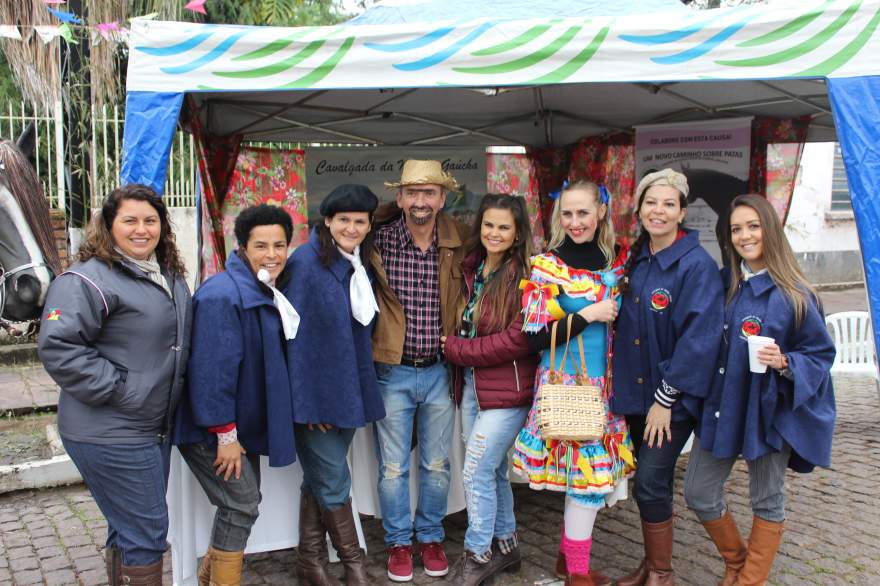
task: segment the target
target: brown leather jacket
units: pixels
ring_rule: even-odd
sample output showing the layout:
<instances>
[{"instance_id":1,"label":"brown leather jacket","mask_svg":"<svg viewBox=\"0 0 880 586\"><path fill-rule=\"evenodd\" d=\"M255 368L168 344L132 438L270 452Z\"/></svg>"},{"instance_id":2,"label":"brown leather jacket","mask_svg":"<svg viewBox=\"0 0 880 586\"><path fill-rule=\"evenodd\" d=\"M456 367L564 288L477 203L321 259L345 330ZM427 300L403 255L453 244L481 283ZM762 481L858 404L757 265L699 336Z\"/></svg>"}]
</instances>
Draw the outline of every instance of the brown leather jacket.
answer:
<instances>
[{"instance_id":1,"label":"brown leather jacket","mask_svg":"<svg viewBox=\"0 0 880 586\"><path fill-rule=\"evenodd\" d=\"M439 255L439 287L441 300L441 318L443 335L454 335L466 301L462 296L463 280L461 264L464 254L464 244L470 229L444 211L437 216L437 243ZM372 263L375 277L376 296L379 313L372 337L374 361L387 364L400 364L403 352L405 333L405 318L402 305L391 288L379 254L375 252ZM374 214L374 229L400 218L401 210L393 202L379 207Z\"/></svg>"}]
</instances>

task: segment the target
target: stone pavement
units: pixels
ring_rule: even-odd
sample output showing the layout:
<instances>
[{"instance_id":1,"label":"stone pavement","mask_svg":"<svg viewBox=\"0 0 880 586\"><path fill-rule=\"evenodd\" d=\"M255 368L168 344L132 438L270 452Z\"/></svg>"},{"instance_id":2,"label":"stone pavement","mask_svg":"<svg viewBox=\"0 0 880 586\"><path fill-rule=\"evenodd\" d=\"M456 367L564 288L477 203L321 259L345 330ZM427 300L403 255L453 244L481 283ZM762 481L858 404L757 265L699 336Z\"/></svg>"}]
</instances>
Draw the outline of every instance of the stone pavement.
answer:
<instances>
[{"instance_id":1,"label":"stone pavement","mask_svg":"<svg viewBox=\"0 0 880 586\"><path fill-rule=\"evenodd\" d=\"M788 475L787 523L783 544L769 583L778 585L834 584L880 585L880 516L877 481L880 464L880 432L878 394L873 381L840 377L835 381L839 412L833 452L833 468L808 475ZM101 546L105 537L105 523L86 489L82 485L58 489L21 492L0 497L0 584L100 585L105 583ZM563 502L560 494L535 492L521 485L515 488L516 508L525 563L519 573L506 575L494 583L502 585L551 585ZM638 515L631 499L599 514L592 560L595 566L614 576L635 566L642 551ZM703 530L684 505L680 492L686 457L679 463L675 555L678 585L705 586L717 583L722 564ZM244 584L296 584L294 550L246 556ZM747 536L750 523L748 480L744 464L738 464L728 484L730 508ZM377 584L393 584L385 579L381 524L376 519L363 519L369 551L369 572ZM453 560L461 550L466 518L463 512L447 517L448 553ZM419 585L443 581L418 574L414 582ZM170 584L170 559L166 557L166 584Z\"/></svg>"},{"instance_id":2,"label":"stone pavement","mask_svg":"<svg viewBox=\"0 0 880 586\"><path fill-rule=\"evenodd\" d=\"M17 414L31 412L35 410L56 408L58 401L58 387L41 365L22 366L10 367L0 369L0 415L11 411Z\"/></svg>"}]
</instances>

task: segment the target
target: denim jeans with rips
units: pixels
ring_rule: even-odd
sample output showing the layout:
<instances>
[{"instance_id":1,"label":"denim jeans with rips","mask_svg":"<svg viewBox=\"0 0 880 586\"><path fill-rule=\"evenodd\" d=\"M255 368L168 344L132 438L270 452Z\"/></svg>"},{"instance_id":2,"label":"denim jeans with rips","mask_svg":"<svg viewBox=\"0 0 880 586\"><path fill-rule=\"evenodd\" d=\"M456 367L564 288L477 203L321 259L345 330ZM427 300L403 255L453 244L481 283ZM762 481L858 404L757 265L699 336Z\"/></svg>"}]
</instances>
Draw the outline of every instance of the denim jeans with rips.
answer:
<instances>
[{"instance_id":1,"label":"denim jeans with rips","mask_svg":"<svg viewBox=\"0 0 880 586\"><path fill-rule=\"evenodd\" d=\"M454 406L449 394L449 378L446 363L441 361L427 368L376 363L376 372L387 416L374 424L379 464L378 489L386 545L411 545L413 532L420 543L442 542L445 537L442 521L446 514L450 475L449 453L453 439ZM411 511L409 476L415 424L419 472L419 494L414 519Z\"/></svg>"},{"instance_id":2,"label":"denim jeans with rips","mask_svg":"<svg viewBox=\"0 0 880 586\"><path fill-rule=\"evenodd\" d=\"M466 448L463 475L463 481L467 507L468 523L464 541L465 549L480 556L490 550L493 537L503 540L513 536L516 529L513 494L508 475L508 454L528 415L529 406L483 410L479 408L474 386L473 369L467 368L465 372L461 407L462 415L462 434Z\"/></svg>"}]
</instances>

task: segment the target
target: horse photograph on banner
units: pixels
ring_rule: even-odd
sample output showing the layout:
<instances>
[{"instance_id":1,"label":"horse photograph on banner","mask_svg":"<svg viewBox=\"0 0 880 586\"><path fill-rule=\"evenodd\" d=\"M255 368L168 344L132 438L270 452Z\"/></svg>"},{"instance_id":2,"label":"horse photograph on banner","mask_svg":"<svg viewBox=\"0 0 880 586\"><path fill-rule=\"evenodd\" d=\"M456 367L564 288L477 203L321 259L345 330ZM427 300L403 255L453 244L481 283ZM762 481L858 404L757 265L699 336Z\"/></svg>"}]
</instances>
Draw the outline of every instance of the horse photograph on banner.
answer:
<instances>
[{"instance_id":1,"label":"horse photograph on banner","mask_svg":"<svg viewBox=\"0 0 880 586\"><path fill-rule=\"evenodd\" d=\"M48 205L35 170L26 156L16 144L3 139L0 143L0 323L6 331L14 331L10 323L38 320L45 301L49 283L60 271L61 263L53 240ZM36 328L33 323L28 330Z\"/></svg>"}]
</instances>

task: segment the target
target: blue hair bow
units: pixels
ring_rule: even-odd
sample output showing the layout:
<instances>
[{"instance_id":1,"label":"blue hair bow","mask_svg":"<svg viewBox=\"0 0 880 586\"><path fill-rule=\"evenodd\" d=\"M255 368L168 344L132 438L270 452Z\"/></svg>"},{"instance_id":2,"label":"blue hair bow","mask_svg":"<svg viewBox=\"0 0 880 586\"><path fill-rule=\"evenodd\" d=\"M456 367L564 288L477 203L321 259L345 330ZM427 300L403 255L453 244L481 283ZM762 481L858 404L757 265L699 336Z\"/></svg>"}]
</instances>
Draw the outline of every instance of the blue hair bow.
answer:
<instances>
[{"instance_id":1,"label":"blue hair bow","mask_svg":"<svg viewBox=\"0 0 880 586\"><path fill-rule=\"evenodd\" d=\"M610 201L610 195L607 189L603 184L598 186L599 193L599 197L600 203L608 205Z\"/></svg>"},{"instance_id":2,"label":"blue hair bow","mask_svg":"<svg viewBox=\"0 0 880 586\"><path fill-rule=\"evenodd\" d=\"M564 180L560 189L555 191L551 191L547 196L552 200L556 200L561 194L564 191L570 186L568 180Z\"/></svg>"}]
</instances>

